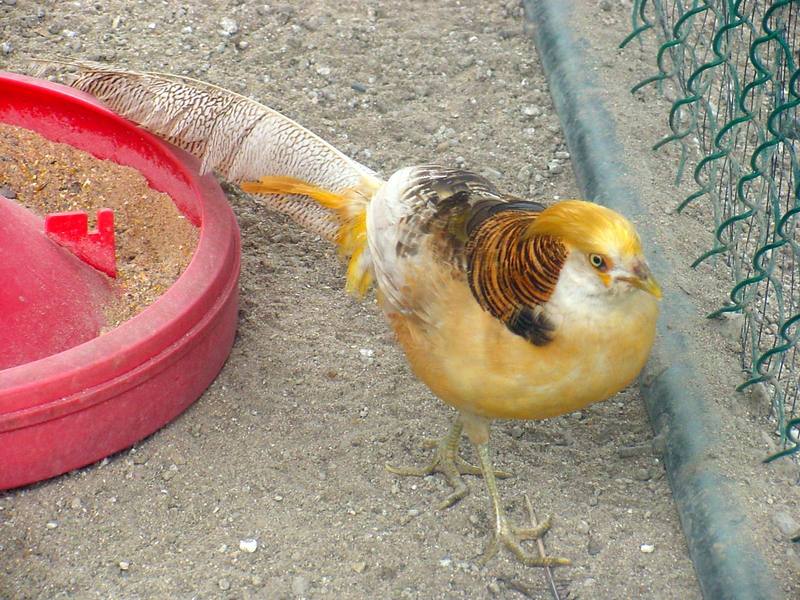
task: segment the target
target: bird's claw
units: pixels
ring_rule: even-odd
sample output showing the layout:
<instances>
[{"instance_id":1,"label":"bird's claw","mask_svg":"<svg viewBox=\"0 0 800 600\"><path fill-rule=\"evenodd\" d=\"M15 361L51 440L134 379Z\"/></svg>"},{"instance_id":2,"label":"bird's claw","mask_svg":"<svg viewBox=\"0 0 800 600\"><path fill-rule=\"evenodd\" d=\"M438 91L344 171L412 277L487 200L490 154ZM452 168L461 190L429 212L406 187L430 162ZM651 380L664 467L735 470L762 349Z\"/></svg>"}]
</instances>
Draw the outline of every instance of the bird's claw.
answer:
<instances>
[{"instance_id":1,"label":"bird's claw","mask_svg":"<svg viewBox=\"0 0 800 600\"><path fill-rule=\"evenodd\" d=\"M507 548L524 565L534 567L549 567L570 565L571 561L565 558L549 556L535 556L525 551L520 542L526 540L535 540L541 538L550 528L552 519L548 518L533 528L517 528L513 526L504 518L500 519L496 527L495 532L478 564L483 566L496 555L501 545Z\"/></svg>"},{"instance_id":2,"label":"bird's claw","mask_svg":"<svg viewBox=\"0 0 800 600\"><path fill-rule=\"evenodd\" d=\"M457 454L457 444L453 447L452 439L448 436L438 440L426 439L423 443L423 447L435 449L433 458L427 465L420 467L414 467L394 466L387 463L384 467L391 473L402 476L424 477L436 473L442 473L445 477L453 492L437 505L437 509L442 510L452 506L467 495L468 489L461 476L466 475L474 475L479 476L483 474L480 468L467 462ZM495 471L495 477L500 478L507 478L512 476L509 472Z\"/></svg>"}]
</instances>

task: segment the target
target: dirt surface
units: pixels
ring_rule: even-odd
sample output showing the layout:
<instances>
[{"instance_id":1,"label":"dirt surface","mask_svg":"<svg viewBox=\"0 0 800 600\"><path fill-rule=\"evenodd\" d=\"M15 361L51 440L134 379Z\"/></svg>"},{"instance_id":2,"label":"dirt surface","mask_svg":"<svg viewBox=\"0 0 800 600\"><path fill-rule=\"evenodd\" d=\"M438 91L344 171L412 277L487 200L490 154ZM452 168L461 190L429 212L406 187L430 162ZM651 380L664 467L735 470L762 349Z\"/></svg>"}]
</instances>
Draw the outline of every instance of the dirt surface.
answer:
<instances>
[{"instance_id":1,"label":"dirt surface","mask_svg":"<svg viewBox=\"0 0 800 600\"><path fill-rule=\"evenodd\" d=\"M94 157L69 145L54 143L27 129L0 124L0 192L42 217L50 213L82 210L89 213L91 231L97 210L108 207L114 211L118 276L113 281L119 292L115 301L104 307L107 331L139 313L170 287L187 266L197 244L199 230L178 211L170 197L151 188L142 174L133 169Z\"/></svg>"},{"instance_id":2,"label":"dirt surface","mask_svg":"<svg viewBox=\"0 0 800 600\"><path fill-rule=\"evenodd\" d=\"M442 478L400 479L385 471L383 463L422 463L429 455L420 448L423 437L442 435L454 414L414 379L372 299L360 304L343 293L343 269L330 247L230 189L244 236L240 332L227 366L200 401L175 422L131 450L49 482L0 495L0 598L549 598L542 571L519 566L505 553L480 568L476 563L490 530L488 502L481 480L470 478L470 496L442 513L433 507L449 491ZM520 4L446 0L438 3L353 1L332 5L321 0L289 5L228 1L213 3L48 2L35 4L19 0L0 6L0 40L6 69L28 72L24 57L53 54L189 75L250 95L286 113L358 160L385 174L405 165L431 161L477 169L510 193L545 202L578 194L538 58L525 30ZM569 598L699 598L699 592L651 430L635 389L575 414L540 423L498 422L492 430L496 465L516 474L499 486L514 521L526 519L524 495L528 494L539 516L554 514L554 528L545 540L549 553L570 557L575 564L556 573ZM657 114L626 95L632 78L651 63L609 51L627 31L628 9L612 1L607 12L587 1L587 10L602 11L603 26L586 21L586 44L613 65L604 67L618 111L639 105L637 117L659 126ZM659 241L680 266L688 264L695 251L657 201L653 195L653 221L663 233ZM726 448L752 474L765 442L757 449ZM648 138L638 134L631 163L649 165ZM787 553L775 527L765 523L766 545ZM691 286L698 276L679 270L678 285ZM654 170L653 184L666 187L669 176ZM753 488L750 495L766 497L770 487ZM737 422L754 430L745 410ZM702 295L696 326L709 299Z\"/></svg>"}]
</instances>

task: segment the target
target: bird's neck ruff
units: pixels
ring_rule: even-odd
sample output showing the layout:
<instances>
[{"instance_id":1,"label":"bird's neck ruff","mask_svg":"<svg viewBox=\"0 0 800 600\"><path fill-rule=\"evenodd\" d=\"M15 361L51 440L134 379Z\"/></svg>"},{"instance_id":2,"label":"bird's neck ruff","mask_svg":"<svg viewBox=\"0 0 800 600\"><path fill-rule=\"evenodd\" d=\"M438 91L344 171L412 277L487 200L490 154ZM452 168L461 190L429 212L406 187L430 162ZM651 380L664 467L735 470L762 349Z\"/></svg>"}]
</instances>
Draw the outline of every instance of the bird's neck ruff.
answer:
<instances>
[{"instance_id":1,"label":"bird's neck ruff","mask_svg":"<svg viewBox=\"0 0 800 600\"><path fill-rule=\"evenodd\" d=\"M466 249L469 285L474 296L481 307L505 323L510 330L537 345L542 345L550 341L553 328L541 308L550 298L558 282L560 272L568 256L568 249L558 238L548 235L529 235L530 228L539 216L538 212L514 207L491 215L478 224L472 232Z\"/></svg>"},{"instance_id":2,"label":"bird's neck ruff","mask_svg":"<svg viewBox=\"0 0 800 600\"><path fill-rule=\"evenodd\" d=\"M310 198L336 215L340 223L335 240L340 253L344 257L349 258L346 285L347 291L362 297L372 283L372 272L363 259L367 245L366 222L366 207L377 189L375 179L364 177L359 187L347 189L339 193L332 192L291 177L279 176L268 176L255 181L243 182L240 186L242 190L248 193L283 196L284 201L291 202L291 196L304 196Z\"/></svg>"}]
</instances>

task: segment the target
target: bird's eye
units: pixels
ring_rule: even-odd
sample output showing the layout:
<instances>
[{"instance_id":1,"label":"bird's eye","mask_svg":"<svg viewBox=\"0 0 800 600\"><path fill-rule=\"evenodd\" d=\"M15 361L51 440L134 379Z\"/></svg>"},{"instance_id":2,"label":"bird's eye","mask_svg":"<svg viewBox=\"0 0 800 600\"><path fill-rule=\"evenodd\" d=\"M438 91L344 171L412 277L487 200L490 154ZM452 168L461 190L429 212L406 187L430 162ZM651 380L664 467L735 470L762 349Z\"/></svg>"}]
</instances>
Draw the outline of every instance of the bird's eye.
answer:
<instances>
[{"instance_id":1,"label":"bird's eye","mask_svg":"<svg viewBox=\"0 0 800 600\"><path fill-rule=\"evenodd\" d=\"M590 262L593 267L604 272L607 268L606 261L601 255L595 254L591 254L589 257Z\"/></svg>"}]
</instances>

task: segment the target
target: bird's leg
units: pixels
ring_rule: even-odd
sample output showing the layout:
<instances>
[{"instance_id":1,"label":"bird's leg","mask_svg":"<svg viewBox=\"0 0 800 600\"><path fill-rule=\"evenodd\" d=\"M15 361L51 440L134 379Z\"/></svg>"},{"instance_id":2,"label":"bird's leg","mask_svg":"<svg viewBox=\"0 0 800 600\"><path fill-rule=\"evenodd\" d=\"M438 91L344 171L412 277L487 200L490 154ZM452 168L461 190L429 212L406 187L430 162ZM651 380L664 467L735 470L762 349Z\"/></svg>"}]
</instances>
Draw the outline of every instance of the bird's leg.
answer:
<instances>
[{"instance_id":1,"label":"bird's leg","mask_svg":"<svg viewBox=\"0 0 800 600\"><path fill-rule=\"evenodd\" d=\"M461 476L465 474L472 475L482 475L482 469L470 464L458 455L458 451L463 427L462 419L459 417L454 420L447 435L439 440L426 440L425 447L435 448L434 456L428 465L421 467L399 467L386 464L387 470L397 475L422 477L435 473L442 473L454 491L437 506L441 510L451 506L466 496L468 490ZM500 471L493 474L501 478L510 477L509 473Z\"/></svg>"},{"instance_id":2,"label":"bird's leg","mask_svg":"<svg viewBox=\"0 0 800 600\"><path fill-rule=\"evenodd\" d=\"M468 436L475 447L490 499L495 521L494 534L488 545L480 562L484 565L497 553L501 544L511 551L519 561L528 566L546 566L569 565L570 561L564 558L554 557L541 557L530 554L523 549L520 542L526 540L535 540L542 536L549 530L551 523L549 516L535 527L529 528L519 528L512 525L509 521L504 512L497 487L495 473L492 466L489 447L489 433L487 420L463 414Z\"/></svg>"}]
</instances>

